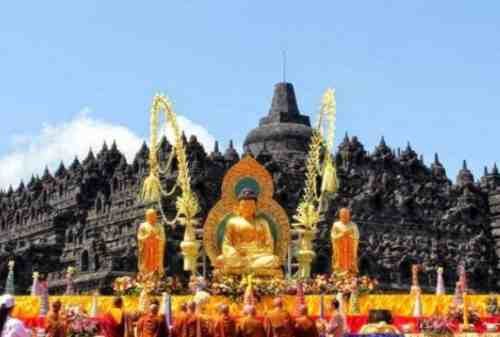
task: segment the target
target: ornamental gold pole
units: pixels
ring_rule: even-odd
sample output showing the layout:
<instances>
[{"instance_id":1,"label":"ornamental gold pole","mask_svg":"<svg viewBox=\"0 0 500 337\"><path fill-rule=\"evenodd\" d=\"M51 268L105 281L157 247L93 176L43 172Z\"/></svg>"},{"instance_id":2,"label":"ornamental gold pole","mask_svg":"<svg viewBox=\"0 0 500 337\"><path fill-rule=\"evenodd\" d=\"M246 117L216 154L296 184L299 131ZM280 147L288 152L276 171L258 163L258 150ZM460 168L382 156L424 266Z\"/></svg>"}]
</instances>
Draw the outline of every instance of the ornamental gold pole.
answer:
<instances>
[{"instance_id":1,"label":"ornamental gold pole","mask_svg":"<svg viewBox=\"0 0 500 337\"><path fill-rule=\"evenodd\" d=\"M296 222L292 225L297 231L299 235L299 248L297 254L297 258L299 265L298 277L302 278L310 278L311 274L311 265L316 255L314 251L312 243L316 235L317 227L322 209L323 200L326 193L335 193L337 190L337 176L335 166L332 155L335 133L336 110L335 91L328 88L323 96L319 114L318 125L313 131L309 148L308 157L306 163L306 181L303 195L296 212L293 218ZM328 129L326 134L327 140L323 139L322 128L323 116L325 116L328 122ZM324 160L321 163L321 150L326 149ZM319 177L323 178L319 189L317 182Z\"/></svg>"},{"instance_id":2,"label":"ornamental gold pole","mask_svg":"<svg viewBox=\"0 0 500 337\"><path fill-rule=\"evenodd\" d=\"M167 97L157 94L154 97L150 112L150 143L149 163L150 171L148 176L145 180L140 195L141 199L145 202L158 204L161 212L161 196L171 196L178 187L181 192L176 201L176 208L177 212L175 218L171 221L167 221L168 224L172 224L179 223L185 227L184 239L181 243L181 248L184 259L184 270L189 271L195 275L197 268L197 261L200 244L196 241L195 227L198 222L197 215L199 211L199 205L198 200L191 188L191 180L185 146L182 136L181 130L178 124L176 115L172 107L172 103ZM164 112L166 126L172 128L174 136L174 148L168 163L172 162L172 156L175 154L177 160L178 172L176 184L172 190L168 193L164 192L161 186L160 177L161 172L158 157L158 138L159 118L162 111ZM167 172L171 168L167 166Z\"/></svg>"},{"instance_id":3,"label":"ornamental gold pole","mask_svg":"<svg viewBox=\"0 0 500 337\"><path fill-rule=\"evenodd\" d=\"M326 145L325 157L323 162L321 192L318 203L319 203L320 213L323 211L325 195L336 193L338 189L338 182L336 166L333 155L336 126L336 97L334 89L327 89L323 96L320 115L325 115L327 120Z\"/></svg>"}]
</instances>

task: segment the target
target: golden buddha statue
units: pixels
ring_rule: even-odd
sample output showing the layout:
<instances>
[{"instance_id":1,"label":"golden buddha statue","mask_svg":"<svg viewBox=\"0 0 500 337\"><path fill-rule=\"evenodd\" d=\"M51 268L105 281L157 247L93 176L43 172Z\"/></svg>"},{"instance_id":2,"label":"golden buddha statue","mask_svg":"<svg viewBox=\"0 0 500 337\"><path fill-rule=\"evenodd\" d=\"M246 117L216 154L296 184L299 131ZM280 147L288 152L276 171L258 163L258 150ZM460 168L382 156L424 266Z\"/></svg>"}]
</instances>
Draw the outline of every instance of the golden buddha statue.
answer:
<instances>
[{"instance_id":1,"label":"golden buddha statue","mask_svg":"<svg viewBox=\"0 0 500 337\"><path fill-rule=\"evenodd\" d=\"M139 226L138 233L138 268L140 277L148 277L152 275L162 276L164 273L164 257L166 238L164 229L162 224L159 224L156 210L152 209L148 209L146 212L146 221Z\"/></svg>"},{"instance_id":2,"label":"golden buddha statue","mask_svg":"<svg viewBox=\"0 0 500 337\"><path fill-rule=\"evenodd\" d=\"M223 239L221 253L216 260L216 267L220 269L225 273L230 273L241 274L246 273L265 274L271 274L280 268L280 258L274 254L275 243L271 231L269 222L263 217L257 215L257 194L251 188L245 188L239 193L236 214L231 216L227 221ZM270 273L266 273L266 269Z\"/></svg>"},{"instance_id":3,"label":"golden buddha statue","mask_svg":"<svg viewBox=\"0 0 500 337\"><path fill-rule=\"evenodd\" d=\"M339 220L334 223L331 231L332 249L333 253L332 260L332 268L334 272L341 273L347 273L356 275L358 272L358 255L359 233L357 225L351 221L351 215L350 210L346 208L342 208L339 213Z\"/></svg>"},{"instance_id":4,"label":"golden buddha statue","mask_svg":"<svg viewBox=\"0 0 500 337\"><path fill-rule=\"evenodd\" d=\"M273 199L274 189L272 176L266 168L258 162L250 155L245 155L241 160L230 168L224 177L221 188L221 198L212 208L208 214L203 227L203 247L214 267L214 276L253 274L257 277L283 277L281 267L287 256L290 236L289 231L289 220L286 211Z\"/></svg>"}]
</instances>

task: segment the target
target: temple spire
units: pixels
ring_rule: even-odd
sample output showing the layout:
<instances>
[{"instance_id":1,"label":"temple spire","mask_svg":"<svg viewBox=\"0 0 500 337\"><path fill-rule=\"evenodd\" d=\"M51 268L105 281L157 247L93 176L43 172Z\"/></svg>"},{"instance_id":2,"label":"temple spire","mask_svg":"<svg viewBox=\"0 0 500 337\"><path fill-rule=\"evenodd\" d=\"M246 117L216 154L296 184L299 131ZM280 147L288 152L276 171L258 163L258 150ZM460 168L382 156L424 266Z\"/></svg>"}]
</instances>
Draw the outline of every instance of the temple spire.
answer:
<instances>
[{"instance_id":1,"label":"temple spire","mask_svg":"<svg viewBox=\"0 0 500 337\"><path fill-rule=\"evenodd\" d=\"M411 145L409 141L407 141L406 151L409 152L413 151L412 150L412 149Z\"/></svg>"},{"instance_id":2,"label":"temple spire","mask_svg":"<svg viewBox=\"0 0 500 337\"><path fill-rule=\"evenodd\" d=\"M434 156L434 164L440 164L439 160L439 156L437 152L436 152Z\"/></svg>"},{"instance_id":3,"label":"temple spire","mask_svg":"<svg viewBox=\"0 0 500 337\"><path fill-rule=\"evenodd\" d=\"M245 139L243 153L251 153L254 157L258 155L262 148L262 144L266 142L273 143L273 147L268 151L282 155L288 152L302 152L307 153L312 132L310 118L306 115L302 115L299 110L293 84L286 82L280 82L275 85L270 109L267 115L260 119L259 126L251 131Z\"/></svg>"}]
</instances>

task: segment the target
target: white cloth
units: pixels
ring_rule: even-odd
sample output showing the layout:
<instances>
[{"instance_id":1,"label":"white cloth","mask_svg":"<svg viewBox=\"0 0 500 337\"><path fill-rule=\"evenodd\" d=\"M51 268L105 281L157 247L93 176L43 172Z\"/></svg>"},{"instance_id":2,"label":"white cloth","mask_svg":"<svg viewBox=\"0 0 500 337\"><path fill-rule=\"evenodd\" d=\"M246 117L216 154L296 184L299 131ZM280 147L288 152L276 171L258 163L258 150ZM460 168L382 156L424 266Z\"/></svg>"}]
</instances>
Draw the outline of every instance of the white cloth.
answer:
<instances>
[{"instance_id":1,"label":"white cloth","mask_svg":"<svg viewBox=\"0 0 500 337\"><path fill-rule=\"evenodd\" d=\"M15 304L15 297L9 294L5 294L0 297L0 305L4 306L6 308L12 308Z\"/></svg>"},{"instance_id":2,"label":"white cloth","mask_svg":"<svg viewBox=\"0 0 500 337\"><path fill-rule=\"evenodd\" d=\"M20 320L9 317L8 317L1 332L1 337L30 337L30 335L24 325Z\"/></svg>"}]
</instances>

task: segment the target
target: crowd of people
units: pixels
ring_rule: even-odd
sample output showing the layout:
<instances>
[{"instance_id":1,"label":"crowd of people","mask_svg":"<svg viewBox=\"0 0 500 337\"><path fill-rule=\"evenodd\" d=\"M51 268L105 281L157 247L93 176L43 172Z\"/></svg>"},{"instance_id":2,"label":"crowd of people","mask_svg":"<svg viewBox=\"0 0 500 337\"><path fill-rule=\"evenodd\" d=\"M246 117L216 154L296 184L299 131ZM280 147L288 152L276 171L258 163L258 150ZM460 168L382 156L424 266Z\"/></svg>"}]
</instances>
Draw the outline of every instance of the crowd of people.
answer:
<instances>
[{"instance_id":1,"label":"crowd of people","mask_svg":"<svg viewBox=\"0 0 500 337\"><path fill-rule=\"evenodd\" d=\"M339 337L344 335L347 331L346 318L339 312L339 301L333 300L331 304L332 314L328 320L315 320L308 315L307 305L298 306L295 316L285 310L281 297L273 300L273 309L259 317L255 305L245 305L241 317L236 317L230 314L228 305L222 304L218 307L218 316L206 316L195 302L188 302L182 305L179 312L175 316L170 327L164 315L160 315L160 305L157 299L150 300L147 312L139 315L125 312L122 298L118 297L113 300L112 308L99 318L100 334L106 337L313 337L326 336ZM29 337L32 333L24 326L23 322L13 317L12 312L15 306L15 298L10 295L3 295L0 299L0 325L1 337ZM61 311L61 302L57 300L51 303L50 311L44 320L44 334L48 337L69 337L64 315Z\"/></svg>"},{"instance_id":2,"label":"crowd of people","mask_svg":"<svg viewBox=\"0 0 500 337\"><path fill-rule=\"evenodd\" d=\"M329 320L315 320L308 315L307 305L298 306L296 315L292 315L286 311L281 298L276 298L273 302L273 309L259 318L255 305L244 305L242 317L236 318L230 314L227 304L219 304L217 317L205 315L195 302L189 302L182 305L171 327L167 327L164 317L159 316L159 303L155 300L151 302L148 313L140 317L136 325L135 333L137 337L165 337L169 336L178 337L315 337L324 336L341 337L347 332L347 326L345 318L339 311L339 303L336 299L331 302L332 314ZM109 330L105 337L132 337L129 320L126 314L115 328L116 334Z\"/></svg>"}]
</instances>

